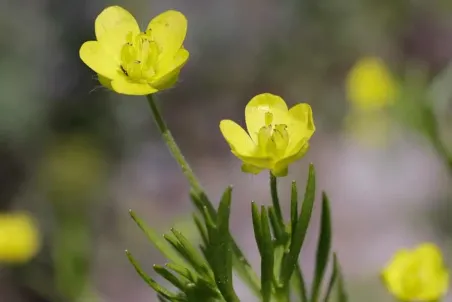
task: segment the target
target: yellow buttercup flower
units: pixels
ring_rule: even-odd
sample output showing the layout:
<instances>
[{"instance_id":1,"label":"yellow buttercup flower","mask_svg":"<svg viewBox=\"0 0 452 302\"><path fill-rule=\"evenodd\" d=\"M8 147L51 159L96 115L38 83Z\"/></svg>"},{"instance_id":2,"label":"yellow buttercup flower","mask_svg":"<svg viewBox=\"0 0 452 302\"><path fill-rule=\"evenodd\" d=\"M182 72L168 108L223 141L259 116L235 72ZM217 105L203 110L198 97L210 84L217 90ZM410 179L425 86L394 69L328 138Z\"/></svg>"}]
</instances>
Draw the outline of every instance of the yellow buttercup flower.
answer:
<instances>
[{"instance_id":1,"label":"yellow buttercup flower","mask_svg":"<svg viewBox=\"0 0 452 302\"><path fill-rule=\"evenodd\" d=\"M24 213L9 213L7 214L0 214L0 263L22 263L27 261L34 257L40 248L40 238L37 226L31 216Z\"/></svg>"},{"instance_id":2,"label":"yellow buttercup flower","mask_svg":"<svg viewBox=\"0 0 452 302\"><path fill-rule=\"evenodd\" d=\"M184 15L178 11L170 10L163 13L151 20L145 31L141 32L136 20L128 11L118 6L112 6L103 10L95 21L95 33L97 41L87 41L80 47L80 57L84 63L97 73L101 84L121 94L136 95L147 95L172 86L177 80L180 70L189 58L189 53L183 46L187 30L187 21Z\"/></svg>"},{"instance_id":3,"label":"yellow buttercup flower","mask_svg":"<svg viewBox=\"0 0 452 302\"><path fill-rule=\"evenodd\" d=\"M309 140L315 130L310 104L303 103L296 105L289 110L285 102L281 97L268 93L264 93L256 96L248 103L245 109L246 124L248 133L240 126L236 123L230 120L222 120L220 123L220 129L223 135L230 146L233 154L243 161L242 170L245 172L256 174L260 172L264 169L269 169L276 176L285 176L288 171L288 165L293 162L301 158L307 151L309 147Z\"/></svg>"},{"instance_id":4,"label":"yellow buttercup flower","mask_svg":"<svg viewBox=\"0 0 452 302\"><path fill-rule=\"evenodd\" d=\"M390 71L386 65L381 59L374 57L364 57L357 62L352 68L347 77L346 84L346 88L347 98L356 109L366 110L370 110L382 108L393 102L396 94L396 84Z\"/></svg>"},{"instance_id":5,"label":"yellow buttercup flower","mask_svg":"<svg viewBox=\"0 0 452 302\"><path fill-rule=\"evenodd\" d=\"M447 293L449 282L449 274L446 268L439 248L433 244L425 243L412 250L402 249L396 253L391 261L383 271L382 276L388 290L398 299L402 301L434 301L439 299Z\"/></svg>"}]
</instances>

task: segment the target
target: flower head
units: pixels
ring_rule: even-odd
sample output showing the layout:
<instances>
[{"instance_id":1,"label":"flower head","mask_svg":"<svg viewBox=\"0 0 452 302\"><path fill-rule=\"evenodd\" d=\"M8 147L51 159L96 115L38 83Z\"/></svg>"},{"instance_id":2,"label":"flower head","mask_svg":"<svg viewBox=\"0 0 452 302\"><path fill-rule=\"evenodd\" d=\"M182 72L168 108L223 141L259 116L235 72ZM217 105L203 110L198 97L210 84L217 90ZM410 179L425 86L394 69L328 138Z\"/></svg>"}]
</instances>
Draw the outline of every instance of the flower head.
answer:
<instances>
[{"instance_id":1,"label":"flower head","mask_svg":"<svg viewBox=\"0 0 452 302\"><path fill-rule=\"evenodd\" d=\"M230 120L222 120L220 124L220 129L223 135L230 146L233 154L243 161L242 170L246 172L256 174L265 169L269 169L276 176L286 176L289 164L299 159L307 152L309 145L308 141L316 129L313 122L312 111L310 105L303 103L296 105L289 110L285 102L281 97L268 93L264 93L256 96L248 103L245 109L246 124L248 133L240 126L236 123Z\"/></svg>"},{"instance_id":2,"label":"flower head","mask_svg":"<svg viewBox=\"0 0 452 302\"><path fill-rule=\"evenodd\" d=\"M364 57L355 64L347 77L347 83L346 88L347 96L349 100L356 109L367 110L383 108L393 101L396 93L396 84L391 73L385 63L381 59L374 57Z\"/></svg>"},{"instance_id":3,"label":"flower head","mask_svg":"<svg viewBox=\"0 0 452 302\"><path fill-rule=\"evenodd\" d=\"M183 46L187 28L187 20L182 13L172 10L167 11L152 19L144 32L141 32L136 20L128 11L118 6L112 6L103 10L95 20L95 29L96 41L87 41L80 47L80 57L84 63L97 73L101 84L119 93L133 95L142 95L154 93L160 90L168 88L176 82L181 69L188 59L189 53Z\"/></svg>"},{"instance_id":4,"label":"flower head","mask_svg":"<svg viewBox=\"0 0 452 302\"><path fill-rule=\"evenodd\" d=\"M397 252L393 257L391 261L383 271L382 276L388 290L398 299L404 301L433 301L438 299L445 295L447 291L449 282L449 275L442 258L441 252L436 245L425 243L412 250L407 250L403 249Z\"/></svg>"},{"instance_id":5,"label":"flower head","mask_svg":"<svg viewBox=\"0 0 452 302\"><path fill-rule=\"evenodd\" d=\"M33 220L29 215L22 213L11 213L7 214L0 214L0 263L21 263L30 260L38 251L40 246L39 233L36 225Z\"/></svg>"}]
</instances>

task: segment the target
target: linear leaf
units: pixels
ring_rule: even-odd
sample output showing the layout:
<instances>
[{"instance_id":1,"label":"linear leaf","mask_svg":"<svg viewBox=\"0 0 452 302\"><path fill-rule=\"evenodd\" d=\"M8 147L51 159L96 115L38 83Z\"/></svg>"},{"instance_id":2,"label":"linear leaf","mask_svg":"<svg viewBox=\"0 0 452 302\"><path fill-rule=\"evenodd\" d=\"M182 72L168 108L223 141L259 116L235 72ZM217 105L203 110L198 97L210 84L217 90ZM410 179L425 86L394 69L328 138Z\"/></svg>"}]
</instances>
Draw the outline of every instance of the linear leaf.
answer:
<instances>
[{"instance_id":1,"label":"linear leaf","mask_svg":"<svg viewBox=\"0 0 452 302\"><path fill-rule=\"evenodd\" d=\"M288 255L285 258L281 272L281 280L286 287L289 282L293 272L297 265L300 252L309 226L310 220L312 213L315 196L316 181L315 180L315 168L311 163L309 167L309 172L304 199L299 217L297 222L295 231L290 246Z\"/></svg>"},{"instance_id":2,"label":"linear leaf","mask_svg":"<svg viewBox=\"0 0 452 302\"><path fill-rule=\"evenodd\" d=\"M187 262L176 253L174 251L165 241L162 236L157 234L153 229L148 227L143 221L143 220L136 215L132 210L128 210L131 217L142 231L144 232L147 237L160 252L169 260L176 263L183 264L187 264Z\"/></svg>"},{"instance_id":3,"label":"linear leaf","mask_svg":"<svg viewBox=\"0 0 452 302\"><path fill-rule=\"evenodd\" d=\"M180 297L161 286L141 269L137 262L129 251L126 250L126 254L129 260L134 267L136 271L143 280L152 288L158 293L166 298L171 300L174 301L181 301Z\"/></svg>"},{"instance_id":4,"label":"linear leaf","mask_svg":"<svg viewBox=\"0 0 452 302\"><path fill-rule=\"evenodd\" d=\"M158 265L154 265L153 267L156 272L176 287L180 289L182 291L184 291L186 287L186 282L184 282L178 278L174 274L169 271L164 267Z\"/></svg>"},{"instance_id":5,"label":"linear leaf","mask_svg":"<svg viewBox=\"0 0 452 302\"><path fill-rule=\"evenodd\" d=\"M325 272L328 262L330 252L332 231L331 228L331 216L329 202L327 195L323 191L322 198L322 206L321 221L320 234L317 247L316 258L316 263L313 284L312 282L311 299L312 302L317 302L320 294L321 286Z\"/></svg>"},{"instance_id":6,"label":"linear leaf","mask_svg":"<svg viewBox=\"0 0 452 302\"><path fill-rule=\"evenodd\" d=\"M262 296L263 302L267 302L271 301L273 277L274 258L273 243L272 241L269 223L269 218L265 206L261 206L261 218L262 240L261 268L261 282Z\"/></svg>"},{"instance_id":7,"label":"linear leaf","mask_svg":"<svg viewBox=\"0 0 452 302\"><path fill-rule=\"evenodd\" d=\"M210 243L207 247L210 254L210 259L212 259L212 268L214 272L215 280L216 284L226 301L239 301L238 297L237 297L233 288L232 275L232 255L230 245L229 221L230 213L232 188L228 187L225 191L221 199L218 210L215 236L210 238Z\"/></svg>"}]
</instances>

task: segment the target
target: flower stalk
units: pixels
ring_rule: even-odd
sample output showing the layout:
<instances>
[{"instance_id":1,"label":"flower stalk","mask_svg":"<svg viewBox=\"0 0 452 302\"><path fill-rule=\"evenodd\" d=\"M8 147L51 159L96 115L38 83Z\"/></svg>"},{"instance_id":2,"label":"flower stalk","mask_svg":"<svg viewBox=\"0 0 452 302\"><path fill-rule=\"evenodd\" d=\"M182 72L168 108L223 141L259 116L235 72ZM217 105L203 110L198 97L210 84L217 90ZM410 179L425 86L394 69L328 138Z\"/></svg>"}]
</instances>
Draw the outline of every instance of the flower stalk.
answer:
<instances>
[{"instance_id":1,"label":"flower stalk","mask_svg":"<svg viewBox=\"0 0 452 302\"><path fill-rule=\"evenodd\" d=\"M193 172L190 166L183 155L175 140L165 122L161 115L159 110L155 102L155 97L151 94L146 96L153 117L155 122L161 134L163 139L171 153L181 168L183 173L186 177L190 185L197 195L203 192L203 190L199 182Z\"/></svg>"}]
</instances>

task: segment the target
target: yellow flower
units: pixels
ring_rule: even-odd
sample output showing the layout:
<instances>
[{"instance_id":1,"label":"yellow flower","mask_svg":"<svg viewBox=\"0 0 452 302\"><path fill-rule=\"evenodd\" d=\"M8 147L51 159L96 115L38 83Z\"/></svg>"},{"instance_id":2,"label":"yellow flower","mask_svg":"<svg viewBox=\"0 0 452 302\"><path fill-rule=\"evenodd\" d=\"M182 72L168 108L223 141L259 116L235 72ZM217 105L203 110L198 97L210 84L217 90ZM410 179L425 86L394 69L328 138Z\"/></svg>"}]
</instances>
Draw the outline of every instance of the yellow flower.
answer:
<instances>
[{"instance_id":1,"label":"yellow flower","mask_svg":"<svg viewBox=\"0 0 452 302\"><path fill-rule=\"evenodd\" d=\"M24 213L10 213L6 214L0 214L0 263L22 263L27 261L34 257L40 248L40 241L38 228L33 219L28 215Z\"/></svg>"},{"instance_id":2,"label":"yellow flower","mask_svg":"<svg viewBox=\"0 0 452 302\"><path fill-rule=\"evenodd\" d=\"M308 142L315 130L313 120L311 106L305 103L298 104L289 110L285 102L281 97L267 93L256 96L248 103L245 109L246 124L248 133L240 126L236 123L230 120L222 120L220 124L220 129L222 133L229 145L233 154L243 161L242 170L245 172L256 174L260 172L264 169L269 169L276 176L286 176L289 164L301 158L307 151L309 146Z\"/></svg>"},{"instance_id":3,"label":"yellow flower","mask_svg":"<svg viewBox=\"0 0 452 302\"><path fill-rule=\"evenodd\" d=\"M449 275L442 258L441 252L437 246L429 243L425 243L412 250L403 249L397 252L387 267L383 270L382 275L384 281L389 291L397 298L402 301L433 301L438 299L445 295L447 291L449 282Z\"/></svg>"},{"instance_id":4,"label":"yellow flower","mask_svg":"<svg viewBox=\"0 0 452 302\"><path fill-rule=\"evenodd\" d=\"M95 20L95 33L97 41L87 41L80 47L80 57L84 63L97 73L101 84L121 94L138 95L144 95L154 93L160 90L168 88L176 82L181 69L188 59L189 53L183 46L187 28L187 21L184 15L178 11L170 10L163 13L151 20L145 32L141 32L136 20L128 11L118 6L112 6L103 10Z\"/></svg>"},{"instance_id":5,"label":"yellow flower","mask_svg":"<svg viewBox=\"0 0 452 302\"><path fill-rule=\"evenodd\" d=\"M381 59L374 57L365 57L358 61L353 67L347 77L346 90L348 100L351 101L352 105L358 109L365 110L384 108L394 100L396 93L396 84L391 73L385 64Z\"/></svg>"}]
</instances>

